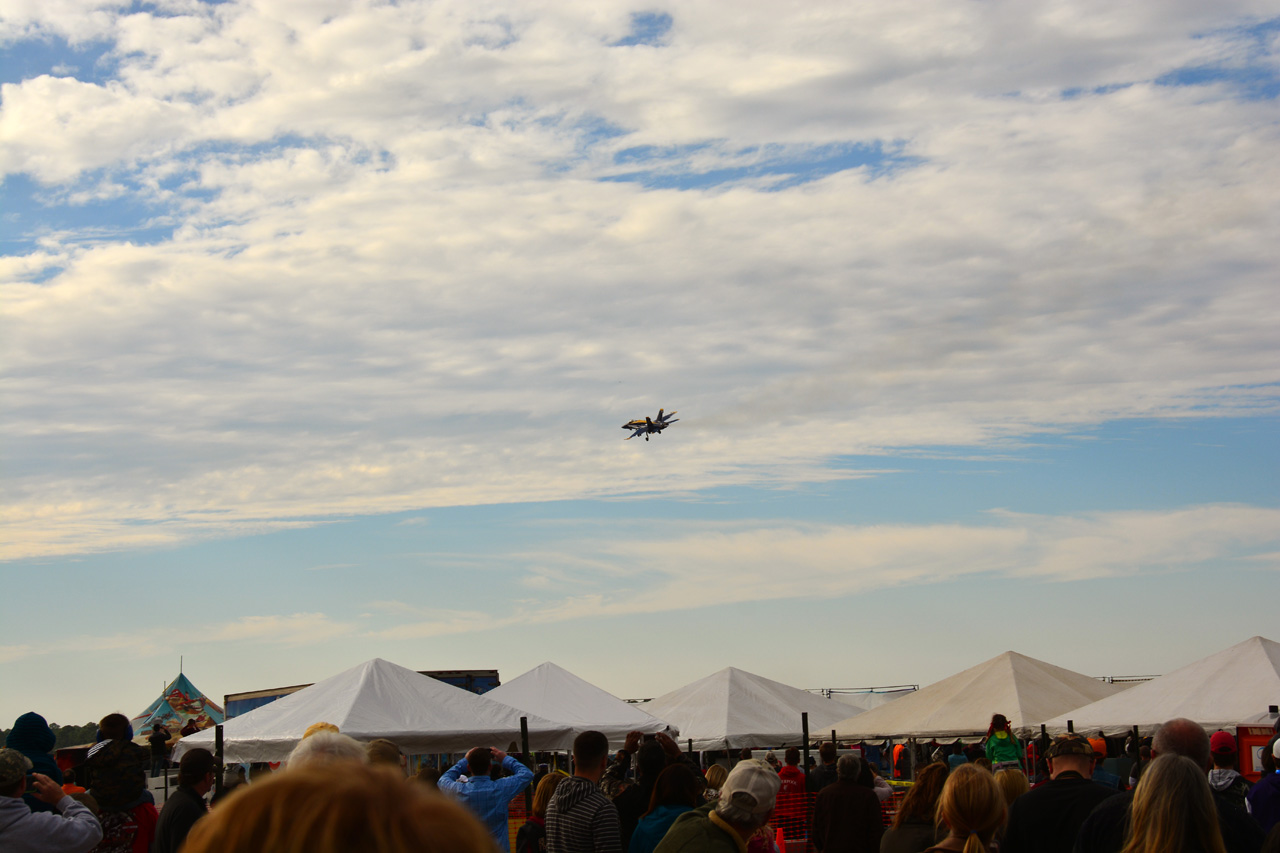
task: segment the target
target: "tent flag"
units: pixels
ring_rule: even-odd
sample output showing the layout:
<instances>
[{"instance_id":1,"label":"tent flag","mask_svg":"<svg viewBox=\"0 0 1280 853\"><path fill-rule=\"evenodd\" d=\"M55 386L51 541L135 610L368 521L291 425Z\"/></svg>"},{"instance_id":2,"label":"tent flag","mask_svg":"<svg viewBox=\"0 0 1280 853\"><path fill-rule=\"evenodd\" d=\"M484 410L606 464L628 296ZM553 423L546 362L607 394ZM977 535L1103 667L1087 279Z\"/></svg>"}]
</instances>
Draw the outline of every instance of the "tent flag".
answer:
<instances>
[{"instance_id":1,"label":"tent flag","mask_svg":"<svg viewBox=\"0 0 1280 853\"><path fill-rule=\"evenodd\" d=\"M223 709L198 690L184 674L180 673L145 710L130 720L136 737L143 739L157 722L168 730L171 738L176 737L189 720L194 719L200 728L204 729L225 722Z\"/></svg>"}]
</instances>

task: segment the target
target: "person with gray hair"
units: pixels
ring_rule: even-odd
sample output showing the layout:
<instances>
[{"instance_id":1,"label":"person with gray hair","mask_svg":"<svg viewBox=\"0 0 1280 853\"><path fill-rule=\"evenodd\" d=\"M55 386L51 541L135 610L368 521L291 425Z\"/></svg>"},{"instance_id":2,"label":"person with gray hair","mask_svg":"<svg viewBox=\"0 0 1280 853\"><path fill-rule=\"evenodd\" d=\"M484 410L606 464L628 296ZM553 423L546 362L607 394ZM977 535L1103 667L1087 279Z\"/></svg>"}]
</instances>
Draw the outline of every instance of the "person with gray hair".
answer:
<instances>
[{"instance_id":1,"label":"person with gray hair","mask_svg":"<svg viewBox=\"0 0 1280 853\"><path fill-rule=\"evenodd\" d=\"M874 791L858 782L863 769L863 759L857 755L848 754L840 757L836 763L837 782L820 790L815 803L811 836L814 847L820 851L839 851L843 853L875 853L879 850L884 828L879 800Z\"/></svg>"},{"instance_id":2,"label":"person with gray hair","mask_svg":"<svg viewBox=\"0 0 1280 853\"><path fill-rule=\"evenodd\" d=\"M1080 828L1074 849L1078 853L1118 853L1124 846L1129 831L1135 792L1131 790L1116 795L1098 805ZM1190 759L1207 774L1212 767L1209 735L1200 724L1185 718L1174 718L1162 725L1153 737L1151 748L1153 760L1160 755L1180 755ZM1243 809L1236 806L1215 790L1213 797L1225 850L1229 853L1258 853L1265 837L1258 822Z\"/></svg>"},{"instance_id":3,"label":"person with gray hair","mask_svg":"<svg viewBox=\"0 0 1280 853\"><path fill-rule=\"evenodd\" d=\"M323 730L301 740L287 758L287 768L352 761L367 763L367 754L365 746L351 737L333 731Z\"/></svg>"},{"instance_id":4,"label":"person with gray hair","mask_svg":"<svg viewBox=\"0 0 1280 853\"><path fill-rule=\"evenodd\" d=\"M745 759L735 765L721 789L719 799L678 817L653 853L740 853L753 834L767 823L773 813L780 784L779 776L766 762L758 759Z\"/></svg>"}]
</instances>

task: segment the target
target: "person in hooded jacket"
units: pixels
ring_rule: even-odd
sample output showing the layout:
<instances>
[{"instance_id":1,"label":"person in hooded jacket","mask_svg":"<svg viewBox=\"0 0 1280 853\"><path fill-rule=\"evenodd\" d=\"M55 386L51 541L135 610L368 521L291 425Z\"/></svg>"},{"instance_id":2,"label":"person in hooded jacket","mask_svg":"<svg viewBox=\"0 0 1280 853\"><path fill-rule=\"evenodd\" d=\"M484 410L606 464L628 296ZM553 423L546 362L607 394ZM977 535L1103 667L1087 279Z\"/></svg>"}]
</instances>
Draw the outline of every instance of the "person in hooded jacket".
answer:
<instances>
[{"instance_id":1,"label":"person in hooded jacket","mask_svg":"<svg viewBox=\"0 0 1280 853\"><path fill-rule=\"evenodd\" d=\"M33 711L19 716L7 737L5 746L21 753L32 762L33 770L51 778L60 786L64 783L63 773L51 754L56 742L56 737L44 717ZM33 812L57 812L54 807L36 796L34 792L29 791L23 795L23 800Z\"/></svg>"},{"instance_id":2,"label":"person in hooded jacket","mask_svg":"<svg viewBox=\"0 0 1280 853\"><path fill-rule=\"evenodd\" d=\"M607 737L599 731L587 731L578 735L573 744L574 775L559 784L547 809L546 832L548 853L621 853L622 847L618 812L613 803L598 789L609 759L609 747Z\"/></svg>"},{"instance_id":3,"label":"person in hooded jacket","mask_svg":"<svg viewBox=\"0 0 1280 853\"><path fill-rule=\"evenodd\" d=\"M1207 776L1211 788L1224 799L1240 808L1248 810L1247 796L1253 784L1235 769L1237 752L1235 739L1229 732L1217 731L1210 737L1210 746L1213 768Z\"/></svg>"}]
</instances>

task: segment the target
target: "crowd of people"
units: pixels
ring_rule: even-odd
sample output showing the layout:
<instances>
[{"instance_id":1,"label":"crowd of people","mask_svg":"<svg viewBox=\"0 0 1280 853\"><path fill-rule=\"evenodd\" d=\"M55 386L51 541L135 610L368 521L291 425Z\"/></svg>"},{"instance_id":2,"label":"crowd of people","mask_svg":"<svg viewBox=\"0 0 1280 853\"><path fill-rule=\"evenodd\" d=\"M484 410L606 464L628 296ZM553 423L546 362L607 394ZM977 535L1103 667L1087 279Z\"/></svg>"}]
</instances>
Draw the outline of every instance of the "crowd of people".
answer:
<instances>
[{"instance_id":1,"label":"crowd of people","mask_svg":"<svg viewBox=\"0 0 1280 853\"><path fill-rule=\"evenodd\" d=\"M530 814L515 836L515 853L787 853L794 848L839 853L1280 853L1280 745L1274 737L1263 751L1266 773L1253 785L1235 769L1236 742L1228 731L1210 735L1192 720L1170 719L1135 753L1139 759L1127 780L1101 770L1107 742L1069 733L1050 742L1042 766L1027 767L1027 751L1002 715L994 715L982 748L940 747L919 763L892 752L881 768L877 752L840 754L833 742L818 745L819 763L805 772L796 748L758 758L752 751L704 767L667 735L632 732L615 753L602 732L585 731L574 740L569 768L532 767L497 747L476 746L446 770L424 764L411 776L409 757L389 739L362 743L321 721L309 727L279 771L228 774L226 795L207 802L221 771L209 750L188 749L178 765L178 784L158 811L147 778L156 768L155 733L140 747L125 716L111 713L99 722L97 741L82 764L65 774L52 759L49 727L37 713L20 717L0 754L0 851L7 853L243 853L247 851L511 853L509 807L517 797L531 796ZM883 806L895 792L880 772L912 777L888 827Z\"/></svg>"}]
</instances>

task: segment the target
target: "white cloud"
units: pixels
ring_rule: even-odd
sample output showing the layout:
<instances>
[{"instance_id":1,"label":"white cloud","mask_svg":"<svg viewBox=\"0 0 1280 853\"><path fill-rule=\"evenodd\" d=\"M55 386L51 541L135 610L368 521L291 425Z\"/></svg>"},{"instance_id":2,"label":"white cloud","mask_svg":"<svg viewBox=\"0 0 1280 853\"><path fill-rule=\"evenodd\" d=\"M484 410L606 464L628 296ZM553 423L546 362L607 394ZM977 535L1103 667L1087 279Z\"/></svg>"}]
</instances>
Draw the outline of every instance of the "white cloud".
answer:
<instances>
[{"instance_id":1,"label":"white cloud","mask_svg":"<svg viewBox=\"0 0 1280 853\"><path fill-rule=\"evenodd\" d=\"M1208 566L1252 569L1259 560L1272 562L1280 534L1280 509L1214 504L1160 512L1100 512L1069 516L1040 516L995 511L987 524L850 525L780 524L768 521L713 525L672 524L667 536L657 531L642 538L593 541L576 539L554 552L504 556L503 563L531 565L530 597L487 612L455 612L433 608L421 611L409 601L384 605L388 618L405 620L372 634L387 639L440 636L520 625L541 625L604 616L663 612L749 602L782 602L792 599L838 599L901 586L936 585L982 577L1038 579L1047 583L1069 583L1135 575L1149 576L1154 585L1160 575ZM548 563L559 567L554 573L542 570Z\"/></svg>"},{"instance_id":2,"label":"white cloud","mask_svg":"<svg viewBox=\"0 0 1280 853\"><path fill-rule=\"evenodd\" d=\"M573 498L831 478L829 457L940 444L990 446L1044 429L1116 418L1275 412L1277 217L1276 101L1239 101L1224 87L1175 88L1151 83L1174 68L1244 53L1226 30L1262 8L1128 3L1123 9L1029 4L817 5L781 17L775 7L673 8L669 47L608 47L627 32L630 9L620 4L168 4L171 16L115 13L113 4L21 7L8 37L109 38L118 70L105 84L37 75L0 92L0 170L54 183L52 208L127 200L158 206L177 221L174 237L149 246L20 220L15 230L42 237L39 250L0 260L7 469L5 558L160 545L277 522L448 505ZM625 170L613 155L642 145L708 144L681 156L684 167L710 170L762 158L752 146L816 146L834 142L896 145L917 164L887 177L859 168L772 193L757 190L775 178L686 192L596 180ZM655 442L621 445L618 423L662 405L683 410L683 421ZM92 30L73 30L72 11L89 9Z\"/></svg>"}]
</instances>

